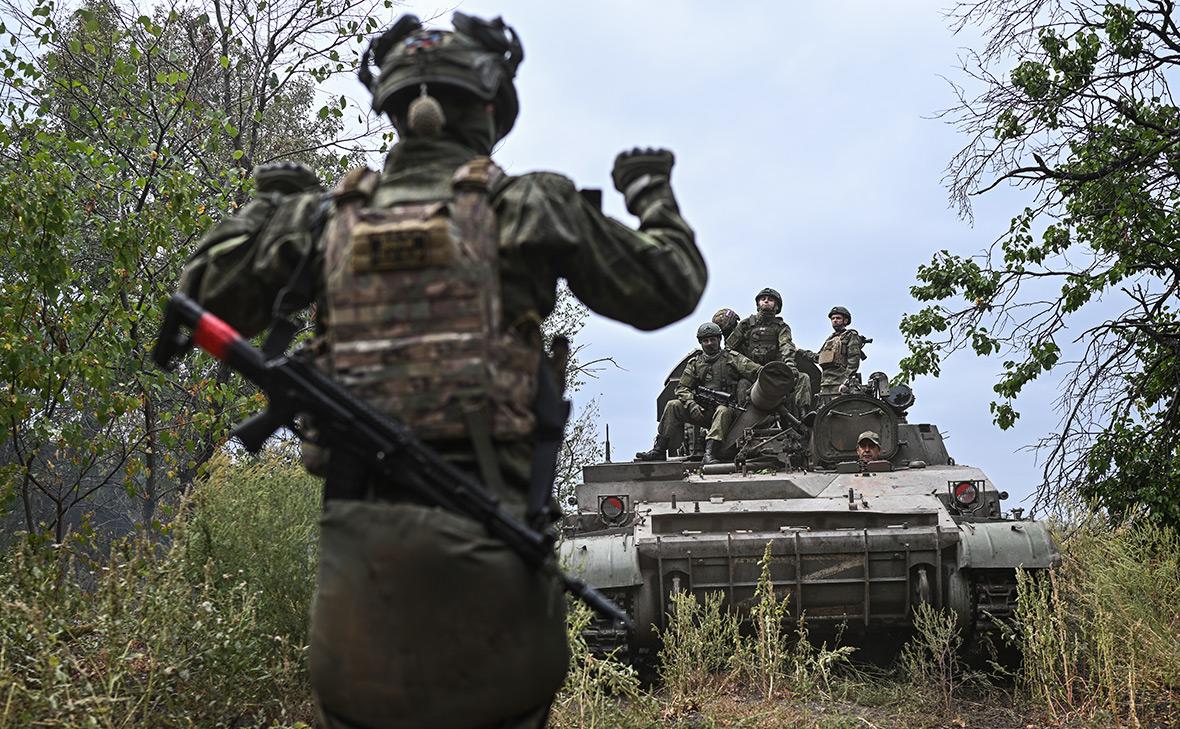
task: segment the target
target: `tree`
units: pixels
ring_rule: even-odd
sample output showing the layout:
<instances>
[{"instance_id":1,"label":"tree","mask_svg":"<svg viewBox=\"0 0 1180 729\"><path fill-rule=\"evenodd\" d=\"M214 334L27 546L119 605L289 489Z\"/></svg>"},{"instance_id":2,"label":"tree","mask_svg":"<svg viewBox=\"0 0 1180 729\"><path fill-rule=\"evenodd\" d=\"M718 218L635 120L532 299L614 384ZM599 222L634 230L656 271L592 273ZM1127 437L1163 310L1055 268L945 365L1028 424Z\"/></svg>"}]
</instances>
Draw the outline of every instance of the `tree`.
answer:
<instances>
[{"instance_id":1,"label":"tree","mask_svg":"<svg viewBox=\"0 0 1180 729\"><path fill-rule=\"evenodd\" d=\"M147 13L130 3L90 0L70 14L47 0L31 5L5 4L0 75L0 241L5 253L0 275L0 493L16 501L26 531L44 530L58 542L79 512L99 510L102 518L152 523L159 503L185 488L223 440L227 426L258 405L256 396L205 358L174 377L156 371L148 359L165 298L175 287L178 270L201 232L240 204L251 192L250 166L278 158L294 158L312 166L328 183L363 154L342 132L347 99L334 96L316 111L318 83L355 67L356 49L378 22L367 13L374 3L355 0L250 2L211 0L207 7L156 4Z\"/></svg>"},{"instance_id":2,"label":"tree","mask_svg":"<svg viewBox=\"0 0 1180 729\"><path fill-rule=\"evenodd\" d=\"M591 399L575 411L567 423L554 477L554 496L563 507L580 479L582 468L600 461L603 456L603 446L598 439L597 422L599 413L597 400ZM572 342L566 372L565 393L575 393L584 385L587 378L593 378L601 366L614 363L612 358L599 358L583 361L581 354L585 345L576 342L576 336L584 326L589 313L588 309L574 297L564 284L559 287L554 310L542 323L542 333L547 346L551 345L553 338L558 335L564 336Z\"/></svg>"},{"instance_id":3,"label":"tree","mask_svg":"<svg viewBox=\"0 0 1180 729\"><path fill-rule=\"evenodd\" d=\"M953 13L956 31L973 24L983 27L985 46L962 59L967 82L977 93L956 84L957 103L944 114L968 136L968 144L949 162L947 178L952 200L969 219L971 198L1008 184L1026 192L1030 203L987 251L971 257L942 251L918 270L912 296L928 305L900 323L911 352L901 365L905 375L939 374L943 357L962 349L1005 358L991 407L997 426L1008 429L1019 416L1017 400L1026 385L1048 372L1061 377L1059 429L1036 444L1045 457L1038 506L1050 505L1058 494L1079 497L1117 517L1144 516L1180 526L1180 325L1175 314L1180 281L1180 213L1180 113L1170 89L1170 78L1180 65L1180 34L1171 0L1148 0L1127 5L1089 0L983 0L959 4Z\"/></svg>"}]
</instances>

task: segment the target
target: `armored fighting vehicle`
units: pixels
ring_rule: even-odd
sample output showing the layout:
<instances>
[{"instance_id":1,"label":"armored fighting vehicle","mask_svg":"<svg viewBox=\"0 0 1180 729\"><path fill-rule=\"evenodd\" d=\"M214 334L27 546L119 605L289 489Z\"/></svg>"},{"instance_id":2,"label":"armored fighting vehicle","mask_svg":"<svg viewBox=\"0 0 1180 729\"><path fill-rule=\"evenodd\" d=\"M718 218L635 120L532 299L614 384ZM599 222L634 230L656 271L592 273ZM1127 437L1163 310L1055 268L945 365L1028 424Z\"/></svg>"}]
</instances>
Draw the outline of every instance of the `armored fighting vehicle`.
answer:
<instances>
[{"instance_id":1,"label":"armored fighting vehicle","mask_svg":"<svg viewBox=\"0 0 1180 729\"><path fill-rule=\"evenodd\" d=\"M1015 609L1017 570L1046 570L1060 558L1044 524L1023 518L1019 508L1005 513L1000 504L1007 497L980 468L955 463L936 425L909 421L907 413L916 398L906 385L890 386L884 374L874 373L864 387L850 382L846 393L821 400L809 428L782 410L790 379L781 363L765 366L725 444L733 462L702 466L693 446L700 436L688 429L680 454L662 462L608 462L587 467L572 499L577 510L566 519L561 554L569 568L625 607L638 628L630 637L617 626L598 624L586 636L601 648L621 647L635 659L658 648L659 630L665 626L672 594L722 592L727 608L744 616L752 603L764 552L770 544L770 575L777 595L787 595L790 617L803 616L812 631L839 625L848 638L911 625L916 608L924 603L956 612L968 644ZM856 440L866 430L878 434L880 459L859 461ZM669 385L678 379L684 361L666 378ZM670 385L660 394L657 413L672 391ZM799 359L802 371L815 368L809 361Z\"/></svg>"}]
</instances>

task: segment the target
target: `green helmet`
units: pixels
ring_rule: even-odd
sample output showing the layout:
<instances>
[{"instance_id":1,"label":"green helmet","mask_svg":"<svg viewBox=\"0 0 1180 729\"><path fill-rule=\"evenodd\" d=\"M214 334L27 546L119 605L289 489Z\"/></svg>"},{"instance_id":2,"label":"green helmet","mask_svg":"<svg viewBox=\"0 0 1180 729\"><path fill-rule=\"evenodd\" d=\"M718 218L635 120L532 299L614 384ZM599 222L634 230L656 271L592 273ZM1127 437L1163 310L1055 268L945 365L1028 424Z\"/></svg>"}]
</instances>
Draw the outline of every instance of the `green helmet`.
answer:
<instances>
[{"instance_id":1,"label":"green helmet","mask_svg":"<svg viewBox=\"0 0 1180 729\"><path fill-rule=\"evenodd\" d=\"M755 297L755 305L758 299L764 296L769 296L776 300L776 306L775 313L777 314L781 312L783 303L781 295L774 289L767 287L758 292Z\"/></svg>"},{"instance_id":2,"label":"green helmet","mask_svg":"<svg viewBox=\"0 0 1180 729\"><path fill-rule=\"evenodd\" d=\"M698 327L697 334L698 341L712 337L716 337L720 338L722 335L722 329L715 323L711 321L702 324Z\"/></svg>"},{"instance_id":3,"label":"green helmet","mask_svg":"<svg viewBox=\"0 0 1180 729\"><path fill-rule=\"evenodd\" d=\"M846 308L842 306L834 306L830 311L828 315L829 319L833 314L840 314L844 316L847 323L850 324L852 320L851 312Z\"/></svg>"},{"instance_id":4,"label":"green helmet","mask_svg":"<svg viewBox=\"0 0 1180 729\"><path fill-rule=\"evenodd\" d=\"M279 161L256 166L253 171L256 189L260 193L276 192L284 194L290 194L322 190L322 185L314 172L302 164L291 161Z\"/></svg>"},{"instance_id":5,"label":"green helmet","mask_svg":"<svg viewBox=\"0 0 1180 729\"><path fill-rule=\"evenodd\" d=\"M372 108L393 115L395 109L406 104L419 94L423 86L438 85L458 88L494 105L497 141L507 135L513 126L519 111L519 104L513 80L516 70L523 58L523 48L514 30L499 17L488 21L455 11L452 18L455 31L424 29L416 15L404 15L388 30L370 44L362 59L358 75L372 94ZM375 78L369 65L370 57L381 73Z\"/></svg>"}]
</instances>

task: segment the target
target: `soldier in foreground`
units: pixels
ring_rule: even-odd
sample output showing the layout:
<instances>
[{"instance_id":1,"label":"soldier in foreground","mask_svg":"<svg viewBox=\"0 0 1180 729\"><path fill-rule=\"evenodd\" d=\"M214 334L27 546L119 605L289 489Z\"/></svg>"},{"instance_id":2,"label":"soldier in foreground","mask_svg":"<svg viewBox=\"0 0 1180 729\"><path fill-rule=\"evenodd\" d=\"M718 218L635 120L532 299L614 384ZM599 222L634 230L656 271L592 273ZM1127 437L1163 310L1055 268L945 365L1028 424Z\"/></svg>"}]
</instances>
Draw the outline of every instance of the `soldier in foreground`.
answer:
<instances>
[{"instance_id":1,"label":"soldier in foreground","mask_svg":"<svg viewBox=\"0 0 1180 729\"><path fill-rule=\"evenodd\" d=\"M604 216L566 178L549 172L507 177L488 156L512 127L519 108L513 80L524 51L510 26L454 13L454 31L425 29L408 14L371 44L359 76L373 94L373 109L388 114L399 136L381 175L361 169L348 174L332 193L268 194L207 234L183 275L181 289L247 336L282 323L293 312L315 303L317 364L373 407L410 425L430 447L481 479L509 509L538 525L551 519L552 449L552 434L534 432L543 383L561 380L561 362L545 356L539 324L553 309L559 276L591 310L648 331L675 322L694 310L706 281L705 265L670 188L671 152L638 149L618 155L611 176L642 233ZM436 727L542 727L567 667L564 598L553 576L533 571L478 523L450 512L413 503L397 486L327 452L317 459L325 479L318 586L310 634L310 675L324 725L330 729Z\"/></svg>"},{"instance_id":2,"label":"soldier in foreground","mask_svg":"<svg viewBox=\"0 0 1180 729\"><path fill-rule=\"evenodd\" d=\"M757 379L760 366L739 353L721 347L722 331L718 325L710 321L699 326L697 336L701 349L685 366L675 392L676 397L667 403L661 416L652 450L636 453L636 461L666 461L668 449L679 447L684 424L688 423L708 428L702 465L708 465L718 458L721 444L725 439L737 413L729 403L736 403L736 394L741 381L751 384Z\"/></svg>"},{"instance_id":3,"label":"soldier in foreground","mask_svg":"<svg viewBox=\"0 0 1180 729\"><path fill-rule=\"evenodd\" d=\"M860 362L865 358L863 351L864 338L854 329L849 328L852 318L848 309L842 306L834 306L828 314L834 331L825 341L814 357L822 372L819 394L823 396L831 397L839 394L839 388L858 370Z\"/></svg>"}]
</instances>

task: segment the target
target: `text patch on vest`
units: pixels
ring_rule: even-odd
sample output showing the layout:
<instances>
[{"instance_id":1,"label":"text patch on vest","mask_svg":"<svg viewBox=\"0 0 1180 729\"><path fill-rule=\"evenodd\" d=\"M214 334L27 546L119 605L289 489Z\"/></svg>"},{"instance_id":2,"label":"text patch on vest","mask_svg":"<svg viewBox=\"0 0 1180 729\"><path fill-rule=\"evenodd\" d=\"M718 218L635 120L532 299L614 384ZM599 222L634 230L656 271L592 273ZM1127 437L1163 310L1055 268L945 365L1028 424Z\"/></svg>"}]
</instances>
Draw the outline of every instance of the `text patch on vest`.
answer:
<instances>
[{"instance_id":1,"label":"text patch on vest","mask_svg":"<svg viewBox=\"0 0 1180 729\"><path fill-rule=\"evenodd\" d=\"M408 270L452 265L456 258L456 244L450 233L448 220L441 216L433 215L424 220L383 220L378 217L367 219L363 216L353 227L351 233L351 262L354 275L382 271Z\"/></svg>"}]
</instances>

